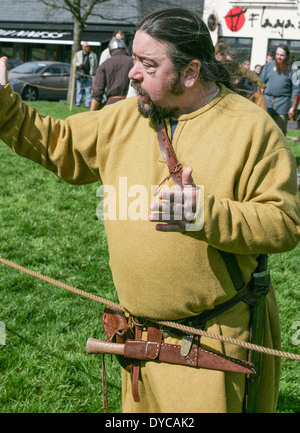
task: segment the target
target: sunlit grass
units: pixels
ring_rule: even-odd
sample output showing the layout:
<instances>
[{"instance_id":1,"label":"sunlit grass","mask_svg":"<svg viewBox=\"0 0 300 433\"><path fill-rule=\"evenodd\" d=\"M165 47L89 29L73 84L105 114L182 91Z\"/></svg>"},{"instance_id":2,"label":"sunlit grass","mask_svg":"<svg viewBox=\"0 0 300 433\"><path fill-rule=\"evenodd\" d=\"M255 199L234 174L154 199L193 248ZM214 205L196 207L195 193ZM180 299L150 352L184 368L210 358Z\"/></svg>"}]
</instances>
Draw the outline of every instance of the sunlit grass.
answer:
<instances>
[{"instance_id":1,"label":"sunlit grass","mask_svg":"<svg viewBox=\"0 0 300 433\"><path fill-rule=\"evenodd\" d=\"M101 412L102 402L101 359L99 355L87 355L85 347L88 337L104 339L101 321L103 305L65 291L0 264L0 322L4 322L6 327L6 346L0 346L0 412L23 413ZM109 269L107 243L102 222L96 218L96 207L99 200L96 196L97 184L76 187L66 184L39 166L17 156L0 142L0 256L48 276L115 302L118 300ZM293 344L292 337L295 332L293 324L299 320L299 251L299 246L294 251L269 257L281 317L283 350L298 353L300 348ZM278 412L299 412L299 367L296 361L283 360ZM121 379L119 365L108 358L106 364L108 384L109 412L121 412ZM73 113L87 110L75 108L71 114L67 104L38 102L34 104L42 114L50 114L57 118L64 118ZM293 151L300 165L300 147L289 140ZM299 131L289 131L289 136L298 137Z\"/></svg>"}]
</instances>

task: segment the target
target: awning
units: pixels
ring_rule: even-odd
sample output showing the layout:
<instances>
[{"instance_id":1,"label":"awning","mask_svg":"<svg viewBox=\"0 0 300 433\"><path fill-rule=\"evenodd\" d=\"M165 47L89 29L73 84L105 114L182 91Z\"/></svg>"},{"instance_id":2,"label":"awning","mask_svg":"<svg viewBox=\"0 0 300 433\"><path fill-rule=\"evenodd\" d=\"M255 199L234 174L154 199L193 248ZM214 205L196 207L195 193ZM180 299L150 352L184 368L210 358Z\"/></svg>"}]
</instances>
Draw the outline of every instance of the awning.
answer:
<instances>
[{"instance_id":1,"label":"awning","mask_svg":"<svg viewBox=\"0 0 300 433\"><path fill-rule=\"evenodd\" d=\"M2 29L0 26L0 42L36 43L47 44L54 44L73 45L73 32L53 31L54 32L48 31L24 30L6 29ZM84 32L82 36L84 40L88 41L91 46L100 46L101 42L98 31L96 35L94 32Z\"/></svg>"},{"instance_id":2,"label":"awning","mask_svg":"<svg viewBox=\"0 0 300 433\"><path fill-rule=\"evenodd\" d=\"M36 43L47 44L54 44L73 45L73 26L69 24L64 25L64 24L50 26L43 23L32 24L29 28L28 23L24 23L21 27L19 23L5 23L0 21L0 42ZM107 43L111 39L113 31L117 28L125 29L123 31L132 33L134 26L130 25L111 24L97 25L94 24L86 27L82 34L82 41L87 41L92 46L99 46L103 43Z\"/></svg>"}]
</instances>

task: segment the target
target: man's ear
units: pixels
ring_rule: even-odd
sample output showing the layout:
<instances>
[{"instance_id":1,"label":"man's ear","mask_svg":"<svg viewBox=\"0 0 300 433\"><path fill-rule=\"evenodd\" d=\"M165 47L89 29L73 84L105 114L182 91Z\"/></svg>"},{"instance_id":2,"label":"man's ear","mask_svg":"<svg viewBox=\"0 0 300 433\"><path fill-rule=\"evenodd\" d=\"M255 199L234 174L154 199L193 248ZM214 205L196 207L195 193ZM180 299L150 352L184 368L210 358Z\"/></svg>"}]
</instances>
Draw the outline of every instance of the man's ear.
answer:
<instances>
[{"instance_id":1,"label":"man's ear","mask_svg":"<svg viewBox=\"0 0 300 433\"><path fill-rule=\"evenodd\" d=\"M185 87L190 88L198 81L199 76L201 67L201 62L196 59L191 61L184 71L183 82L185 86Z\"/></svg>"}]
</instances>

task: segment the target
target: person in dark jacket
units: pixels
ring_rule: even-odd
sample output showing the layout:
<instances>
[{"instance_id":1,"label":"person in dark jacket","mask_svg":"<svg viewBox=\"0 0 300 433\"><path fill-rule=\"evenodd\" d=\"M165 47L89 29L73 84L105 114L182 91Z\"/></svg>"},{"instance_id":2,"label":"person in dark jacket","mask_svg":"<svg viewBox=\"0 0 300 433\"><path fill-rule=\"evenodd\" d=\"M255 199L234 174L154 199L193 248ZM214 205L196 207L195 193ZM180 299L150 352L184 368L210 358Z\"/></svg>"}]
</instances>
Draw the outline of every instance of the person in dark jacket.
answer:
<instances>
[{"instance_id":1,"label":"person in dark jacket","mask_svg":"<svg viewBox=\"0 0 300 433\"><path fill-rule=\"evenodd\" d=\"M133 68L133 59L128 55L124 41L120 39L115 38L110 41L109 46L111 57L102 63L97 69L92 91L92 95L91 112L102 108L103 106L102 100L104 95L106 96L106 105L109 105L123 99L125 99L128 91L129 83L128 73Z\"/></svg>"}]
</instances>

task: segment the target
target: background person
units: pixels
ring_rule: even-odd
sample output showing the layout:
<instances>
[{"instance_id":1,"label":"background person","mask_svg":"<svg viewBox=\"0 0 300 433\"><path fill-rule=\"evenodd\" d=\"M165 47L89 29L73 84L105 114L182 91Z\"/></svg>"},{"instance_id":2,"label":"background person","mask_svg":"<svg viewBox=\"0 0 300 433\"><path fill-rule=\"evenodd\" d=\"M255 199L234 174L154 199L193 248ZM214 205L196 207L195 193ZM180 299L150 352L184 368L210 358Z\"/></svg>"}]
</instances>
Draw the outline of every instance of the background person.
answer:
<instances>
[{"instance_id":1,"label":"background person","mask_svg":"<svg viewBox=\"0 0 300 433\"><path fill-rule=\"evenodd\" d=\"M88 42L82 42L82 49L76 53L76 68L77 72L76 77L76 106L80 107L82 102L83 96L83 90L85 94L85 104L86 108L89 108L91 104L92 77L95 75L97 66L97 58L96 54L92 51L90 49Z\"/></svg>"},{"instance_id":2,"label":"background person","mask_svg":"<svg viewBox=\"0 0 300 433\"><path fill-rule=\"evenodd\" d=\"M261 73L260 78L266 85L265 89L262 90L266 100L268 112L286 136L288 119L292 115L294 98L300 91L300 85L293 82L293 74L291 66L290 52L288 46L284 44L280 44L277 48L274 60L266 64Z\"/></svg>"},{"instance_id":3,"label":"background person","mask_svg":"<svg viewBox=\"0 0 300 433\"><path fill-rule=\"evenodd\" d=\"M261 72L262 68L263 67L259 64L257 64L256 66L255 64L254 71L254 72L259 76Z\"/></svg>"},{"instance_id":4,"label":"background person","mask_svg":"<svg viewBox=\"0 0 300 433\"><path fill-rule=\"evenodd\" d=\"M300 97L300 93L295 95L292 106L292 110L291 108L289 112L289 117L291 121L296 121L297 123L296 129L300 129L300 113L297 109L299 105ZM300 144L300 135L297 140L296 138L294 141L296 144ZM298 168L299 170L299 167Z\"/></svg>"},{"instance_id":5,"label":"background person","mask_svg":"<svg viewBox=\"0 0 300 433\"><path fill-rule=\"evenodd\" d=\"M265 85L258 76L255 72L250 70L250 65L249 60L245 60L241 65L233 59L233 57L230 45L224 40L220 40L215 46L215 56L216 60L220 61L225 65L231 75L232 83L236 90L243 96L248 97L252 91L263 89Z\"/></svg>"},{"instance_id":6,"label":"background person","mask_svg":"<svg viewBox=\"0 0 300 433\"><path fill-rule=\"evenodd\" d=\"M254 71L254 75L252 75L252 71L250 71L250 61L247 59L243 61L242 65L241 65L243 69L239 69L241 70L245 70L244 74L240 77L238 79L236 85L238 93L248 98L253 94L253 92L257 91L257 85L252 81L249 78L256 79L255 76L256 75L258 76ZM248 75L249 77L247 80L246 76ZM248 73L251 72L251 75Z\"/></svg>"},{"instance_id":7,"label":"background person","mask_svg":"<svg viewBox=\"0 0 300 433\"><path fill-rule=\"evenodd\" d=\"M107 101L106 105L114 103L126 98L129 86L129 81L128 74L133 65L133 58L127 54L125 43L121 39L113 38L109 44L109 48L111 57L101 64L97 69L92 91L92 96L91 111L99 109L102 104L104 93Z\"/></svg>"},{"instance_id":8,"label":"background person","mask_svg":"<svg viewBox=\"0 0 300 433\"><path fill-rule=\"evenodd\" d=\"M274 53L272 51L268 51L266 57L265 65L264 63L262 66L262 70L264 68L266 64L274 60Z\"/></svg>"},{"instance_id":9,"label":"background person","mask_svg":"<svg viewBox=\"0 0 300 433\"><path fill-rule=\"evenodd\" d=\"M274 60L274 53L272 51L268 51L266 57L266 63L268 63Z\"/></svg>"},{"instance_id":10,"label":"background person","mask_svg":"<svg viewBox=\"0 0 300 433\"><path fill-rule=\"evenodd\" d=\"M111 57L109 46L101 53L100 58L99 65L100 65L105 61ZM112 39L116 38L122 40L124 43L125 45L125 34L122 30L118 29L113 33Z\"/></svg>"}]
</instances>

